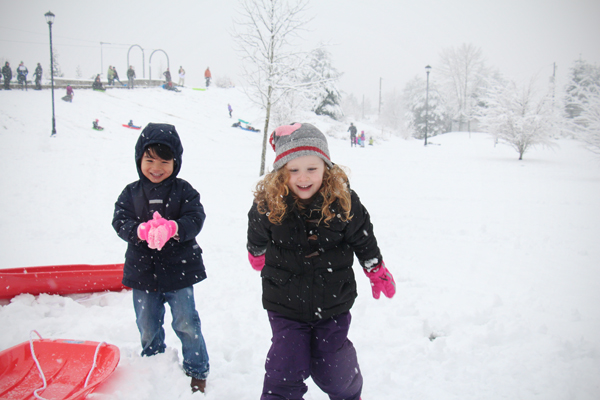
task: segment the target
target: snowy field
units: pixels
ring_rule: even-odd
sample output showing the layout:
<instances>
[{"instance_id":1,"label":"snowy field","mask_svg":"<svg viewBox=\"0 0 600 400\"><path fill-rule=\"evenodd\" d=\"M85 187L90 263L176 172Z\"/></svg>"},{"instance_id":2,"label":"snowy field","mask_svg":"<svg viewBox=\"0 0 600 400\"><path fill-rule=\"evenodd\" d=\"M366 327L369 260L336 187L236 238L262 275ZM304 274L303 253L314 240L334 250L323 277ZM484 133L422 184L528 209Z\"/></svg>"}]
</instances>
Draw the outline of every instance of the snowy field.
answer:
<instances>
[{"instance_id":1,"label":"snowy field","mask_svg":"<svg viewBox=\"0 0 600 400\"><path fill-rule=\"evenodd\" d=\"M332 161L351 168L351 183L370 212L385 261L398 285L394 299L373 300L367 279L356 265L359 292L349 336L356 346L365 381L362 400L480 400L484 399L597 400L600 394L600 161L574 141L559 140L555 149L533 149L519 162L517 153L507 146L495 146L487 134L452 133L431 139L434 144L425 148L420 141L391 138L363 148L350 148L348 140L329 138ZM125 185L138 178L134 164L134 146L139 132L120 126L132 119L136 126L158 121L176 125L185 149L180 177L189 181L201 194L208 218L198 240L203 249L209 278L194 287L211 363L206 400L257 400L261 392L265 357L270 344L270 327L260 301L260 276L248 264L245 234L253 187L258 178L262 134L232 128L226 105L231 102L235 116L261 127L261 113L239 89L184 90L179 94L158 89L77 91L73 103L61 102L62 90L56 94L57 137L51 138L50 91L0 91L0 143L3 165L0 202L0 268L69 264L122 263L126 245L111 228L114 202ZM30 331L35 329L45 338L81 339L108 342L119 346L122 360L109 381L87 398L97 400L192 399L188 379L181 370L180 343L166 321L168 351L163 355L142 359L130 292L63 297L21 295L0 307L0 351L28 340ZM329 135L341 137L348 125L305 116ZM310 381L306 400L324 400L328 398ZM97 117L105 130L99 133L90 127ZM378 131L354 121L369 136ZM274 157L269 148L269 166Z\"/></svg>"}]
</instances>

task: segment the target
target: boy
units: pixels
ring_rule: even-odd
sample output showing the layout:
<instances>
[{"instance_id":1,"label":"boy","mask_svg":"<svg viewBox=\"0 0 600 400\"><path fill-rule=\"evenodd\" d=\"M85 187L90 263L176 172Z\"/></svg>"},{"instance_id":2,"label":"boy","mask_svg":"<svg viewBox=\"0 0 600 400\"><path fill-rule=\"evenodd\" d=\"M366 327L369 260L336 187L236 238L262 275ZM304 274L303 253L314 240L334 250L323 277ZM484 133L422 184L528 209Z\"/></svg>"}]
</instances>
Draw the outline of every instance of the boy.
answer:
<instances>
[{"instance_id":1,"label":"boy","mask_svg":"<svg viewBox=\"0 0 600 400\"><path fill-rule=\"evenodd\" d=\"M182 343L183 369L191 379L192 392L204 392L209 371L209 360L201 330L201 322L195 307L193 285L206 278L201 249L195 239L204 224L205 216L199 193L186 181L176 177L181 169L183 146L173 125L149 123L142 132L135 147L135 159L139 180L126 186L116 202L112 225L120 237L128 243L125 260L123 284L133 289L133 299L137 325L141 335L142 356L151 356L165 351L163 322L165 310L164 303L168 302L173 316L172 327Z\"/></svg>"}]
</instances>

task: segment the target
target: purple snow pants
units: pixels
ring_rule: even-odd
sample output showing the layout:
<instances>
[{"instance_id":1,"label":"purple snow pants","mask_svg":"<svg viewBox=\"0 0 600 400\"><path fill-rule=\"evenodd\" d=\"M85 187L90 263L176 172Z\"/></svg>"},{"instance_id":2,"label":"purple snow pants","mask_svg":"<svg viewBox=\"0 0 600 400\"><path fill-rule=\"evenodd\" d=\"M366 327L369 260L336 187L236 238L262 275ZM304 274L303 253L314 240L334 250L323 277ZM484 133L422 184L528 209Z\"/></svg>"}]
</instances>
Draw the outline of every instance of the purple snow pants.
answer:
<instances>
[{"instance_id":1,"label":"purple snow pants","mask_svg":"<svg viewBox=\"0 0 600 400\"><path fill-rule=\"evenodd\" d=\"M357 359L355 348L347 336L351 320L350 312L346 312L328 319L312 322L303 322L289 319L276 312L268 311L269 320L273 331L272 344L267 356L265 377L261 400L301 400L308 389L303 380L311 376L316 385L329 395L331 400L359 400L361 394L363 382Z\"/></svg>"}]
</instances>

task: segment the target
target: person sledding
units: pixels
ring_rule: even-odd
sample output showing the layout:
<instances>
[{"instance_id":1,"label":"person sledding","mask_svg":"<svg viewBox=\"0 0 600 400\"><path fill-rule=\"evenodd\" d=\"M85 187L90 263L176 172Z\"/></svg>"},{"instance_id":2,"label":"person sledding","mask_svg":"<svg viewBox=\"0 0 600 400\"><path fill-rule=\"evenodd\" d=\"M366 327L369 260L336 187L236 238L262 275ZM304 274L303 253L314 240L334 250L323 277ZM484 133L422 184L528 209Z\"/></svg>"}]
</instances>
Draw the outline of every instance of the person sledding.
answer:
<instances>
[{"instance_id":1,"label":"person sledding","mask_svg":"<svg viewBox=\"0 0 600 400\"><path fill-rule=\"evenodd\" d=\"M74 93L73 88L69 85L67 85L66 90L66 95L61 99L68 102L72 102L73 96L74 98Z\"/></svg>"},{"instance_id":2,"label":"person sledding","mask_svg":"<svg viewBox=\"0 0 600 400\"><path fill-rule=\"evenodd\" d=\"M181 91L174 86L172 81L168 81L162 85L163 89L169 90L172 91L179 92Z\"/></svg>"},{"instance_id":3,"label":"person sledding","mask_svg":"<svg viewBox=\"0 0 600 400\"><path fill-rule=\"evenodd\" d=\"M100 90L104 91L105 90L103 86L101 81L100 74L97 74L97 75L92 85L93 89L96 90Z\"/></svg>"},{"instance_id":4,"label":"person sledding","mask_svg":"<svg viewBox=\"0 0 600 400\"><path fill-rule=\"evenodd\" d=\"M104 128L100 126L99 125L99 120L97 119L96 118L93 122L93 129L98 130L103 130Z\"/></svg>"}]
</instances>

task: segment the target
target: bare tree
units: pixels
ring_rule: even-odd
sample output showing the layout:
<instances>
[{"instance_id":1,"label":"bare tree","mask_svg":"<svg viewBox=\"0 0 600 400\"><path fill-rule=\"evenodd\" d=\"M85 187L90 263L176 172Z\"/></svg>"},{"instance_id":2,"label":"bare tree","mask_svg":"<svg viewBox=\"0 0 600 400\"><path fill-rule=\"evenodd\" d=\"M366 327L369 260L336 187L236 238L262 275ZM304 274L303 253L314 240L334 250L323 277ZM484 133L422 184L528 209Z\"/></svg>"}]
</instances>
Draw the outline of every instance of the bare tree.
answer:
<instances>
[{"instance_id":1,"label":"bare tree","mask_svg":"<svg viewBox=\"0 0 600 400\"><path fill-rule=\"evenodd\" d=\"M475 114L479 96L481 96L485 83L485 78L490 73L484 62L481 49L476 47L472 44L463 44L457 48L452 47L442 50L440 57L440 63L439 72L443 79L443 91L454 118L458 119L461 125L465 122L469 124ZM470 132L470 124L468 128Z\"/></svg>"},{"instance_id":2,"label":"bare tree","mask_svg":"<svg viewBox=\"0 0 600 400\"><path fill-rule=\"evenodd\" d=\"M294 51L292 40L298 38L298 34L304 27L308 21L304 14L309 0L288 1L284 0L242 0L240 4L241 8L240 17L235 20L235 27L234 36L238 46L238 50L242 55L242 62L245 77L249 85L249 97L266 110L263 132L263 140L261 160L260 175L264 175L267 143L272 107L290 91L295 89L294 79L300 76L299 70L304 60L300 53Z\"/></svg>"},{"instance_id":3,"label":"bare tree","mask_svg":"<svg viewBox=\"0 0 600 400\"><path fill-rule=\"evenodd\" d=\"M551 93L539 95L535 88L535 82L532 78L528 85L520 87L514 82L509 82L506 86L498 85L491 87L485 101L485 107L481 108L479 116L481 128L494 135L496 142L504 143L514 148L519 154L519 160L523 160L523 155L528 149L537 145L549 147L555 145L551 140L552 135L558 128L559 119L553 107Z\"/></svg>"}]
</instances>

